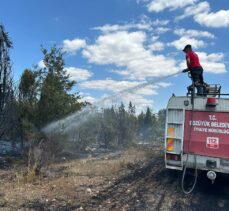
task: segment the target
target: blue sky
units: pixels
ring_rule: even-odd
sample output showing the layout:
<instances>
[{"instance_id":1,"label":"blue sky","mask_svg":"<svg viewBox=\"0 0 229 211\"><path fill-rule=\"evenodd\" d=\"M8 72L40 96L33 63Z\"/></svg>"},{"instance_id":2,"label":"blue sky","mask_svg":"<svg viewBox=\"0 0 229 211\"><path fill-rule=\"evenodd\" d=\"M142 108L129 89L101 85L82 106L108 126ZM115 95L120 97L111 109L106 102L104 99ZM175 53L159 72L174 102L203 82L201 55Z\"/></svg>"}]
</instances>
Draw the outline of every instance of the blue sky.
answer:
<instances>
[{"instance_id":1,"label":"blue sky","mask_svg":"<svg viewBox=\"0 0 229 211\"><path fill-rule=\"evenodd\" d=\"M200 57L200 61L205 71L204 75L206 83L220 83L223 87L223 92L229 93L228 65L229 57L228 47L229 27L229 5L228 0L207 1L195 0L78 0L61 1L57 0L23 0L19 1L7 0L1 0L0 22L2 22L9 33L14 45L11 54L15 80L19 79L22 72L25 68L29 68L36 64L42 65L42 55L40 49L41 44L48 49L54 44L62 47L67 52L65 56L66 67L72 78L78 81L75 91L80 91L84 99L94 102L106 96L134 86L156 77L168 75L184 68L184 55L181 49L187 44L191 44ZM119 99L113 99L113 103L121 100L127 103L130 99L140 110L149 105L155 111L166 106L168 99L172 93L179 95L186 95L186 87L191 83L186 74L181 74L166 80L162 83L146 87L133 93L127 93Z\"/></svg>"}]
</instances>

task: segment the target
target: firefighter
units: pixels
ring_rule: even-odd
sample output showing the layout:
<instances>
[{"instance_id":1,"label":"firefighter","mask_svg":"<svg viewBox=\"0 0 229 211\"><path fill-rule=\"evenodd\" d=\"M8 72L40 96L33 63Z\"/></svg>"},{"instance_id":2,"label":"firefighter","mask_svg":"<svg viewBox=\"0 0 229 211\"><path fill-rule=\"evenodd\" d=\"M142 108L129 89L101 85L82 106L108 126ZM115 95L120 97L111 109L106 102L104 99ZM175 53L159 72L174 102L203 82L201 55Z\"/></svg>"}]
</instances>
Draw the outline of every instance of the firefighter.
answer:
<instances>
[{"instance_id":1,"label":"firefighter","mask_svg":"<svg viewBox=\"0 0 229 211\"><path fill-rule=\"evenodd\" d=\"M203 69L201 65L200 64L198 56L192 49L192 46L189 44L184 47L183 51L186 55L187 69L183 70L183 72L190 72L192 80L194 84L194 85L197 89L197 94L201 95L203 94L204 84L205 84L203 78Z\"/></svg>"}]
</instances>

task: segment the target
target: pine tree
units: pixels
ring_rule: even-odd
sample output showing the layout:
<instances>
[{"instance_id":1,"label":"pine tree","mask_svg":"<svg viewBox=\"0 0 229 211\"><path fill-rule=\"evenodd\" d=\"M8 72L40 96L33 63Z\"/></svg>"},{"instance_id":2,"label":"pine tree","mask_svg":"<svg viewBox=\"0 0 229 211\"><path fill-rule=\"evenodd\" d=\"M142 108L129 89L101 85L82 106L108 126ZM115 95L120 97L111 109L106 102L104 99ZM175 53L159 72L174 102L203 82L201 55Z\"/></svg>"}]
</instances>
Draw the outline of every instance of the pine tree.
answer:
<instances>
[{"instance_id":1,"label":"pine tree","mask_svg":"<svg viewBox=\"0 0 229 211\"><path fill-rule=\"evenodd\" d=\"M14 120L17 114L15 112L15 100L16 102L15 96L13 82L12 78L11 63L9 51L13 46L8 34L5 30L3 25L0 24L0 139L5 136L10 136L12 132L10 131L15 127Z\"/></svg>"},{"instance_id":2,"label":"pine tree","mask_svg":"<svg viewBox=\"0 0 229 211\"><path fill-rule=\"evenodd\" d=\"M134 105L133 107L131 100L129 103L128 109L128 113L132 115L136 115L135 114L136 111L134 110L136 110Z\"/></svg>"},{"instance_id":3,"label":"pine tree","mask_svg":"<svg viewBox=\"0 0 229 211\"><path fill-rule=\"evenodd\" d=\"M71 80L64 67L65 63L63 58L64 54L63 55L61 48L52 47L49 53L47 49L41 48L44 56L44 63L46 67L41 71L43 75L43 82L41 88L40 99L38 104L39 108L40 124L43 125L63 117L72 112L80 109L84 105L77 100L81 97L77 94L71 94L70 92L73 88L73 86L77 83L73 80Z\"/></svg>"},{"instance_id":4,"label":"pine tree","mask_svg":"<svg viewBox=\"0 0 229 211\"><path fill-rule=\"evenodd\" d=\"M37 114L38 93L38 89L37 72L27 69L25 69L20 79L19 88L19 101L18 103L19 109L20 128L21 144L24 145L24 141L28 139L28 137L32 135L36 129L37 123L37 118L38 112Z\"/></svg>"},{"instance_id":5,"label":"pine tree","mask_svg":"<svg viewBox=\"0 0 229 211\"><path fill-rule=\"evenodd\" d=\"M166 114L166 109L163 109L159 110L157 119L157 123L158 127L157 134L158 137L164 137L165 132L165 128Z\"/></svg>"},{"instance_id":6,"label":"pine tree","mask_svg":"<svg viewBox=\"0 0 229 211\"><path fill-rule=\"evenodd\" d=\"M152 113L149 107L147 107L147 109L144 121L145 125L145 127L148 127L146 128L151 127L152 123Z\"/></svg>"}]
</instances>

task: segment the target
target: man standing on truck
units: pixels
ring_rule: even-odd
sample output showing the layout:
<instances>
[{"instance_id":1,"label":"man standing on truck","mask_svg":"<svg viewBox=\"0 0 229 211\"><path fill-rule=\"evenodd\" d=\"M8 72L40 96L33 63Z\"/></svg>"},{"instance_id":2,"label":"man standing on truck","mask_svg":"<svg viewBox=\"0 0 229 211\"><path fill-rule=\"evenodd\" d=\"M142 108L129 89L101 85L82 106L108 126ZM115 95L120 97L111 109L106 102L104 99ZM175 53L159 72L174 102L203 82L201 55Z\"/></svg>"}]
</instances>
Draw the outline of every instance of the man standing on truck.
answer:
<instances>
[{"instance_id":1,"label":"man standing on truck","mask_svg":"<svg viewBox=\"0 0 229 211\"><path fill-rule=\"evenodd\" d=\"M183 50L184 51L186 55L187 69L183 70L183 72L190 72L192 78L193 84L194 82L195 87L197 87L197 93L199 94L203 94L203 87L205 83L204 84L203 75L203 69L201 65L200 64L198 56L192 49L192 46L189 44L185 46Z\"/></svg>"}]
</instances>

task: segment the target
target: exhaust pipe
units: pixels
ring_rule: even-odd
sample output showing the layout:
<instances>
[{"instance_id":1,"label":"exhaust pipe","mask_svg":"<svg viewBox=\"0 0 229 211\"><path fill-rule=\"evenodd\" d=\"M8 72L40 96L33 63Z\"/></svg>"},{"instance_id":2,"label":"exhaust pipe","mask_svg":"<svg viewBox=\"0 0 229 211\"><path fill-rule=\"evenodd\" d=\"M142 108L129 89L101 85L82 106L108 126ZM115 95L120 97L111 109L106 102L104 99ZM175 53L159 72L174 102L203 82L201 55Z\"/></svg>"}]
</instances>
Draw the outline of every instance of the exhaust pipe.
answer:
<instances>
[{"instance_id":1,"label":"exhaust pipe","mask_svg":"<svg viewBox=\"0 0 229 211\"><path fill-rule=\"evenodd\" d=\"M217 175L216 176L216 172L212 171L208 171L207 174L208 180L209 178L212 182L212 184L213 184L215 180Z\"/></svg>"}]
</instances>

